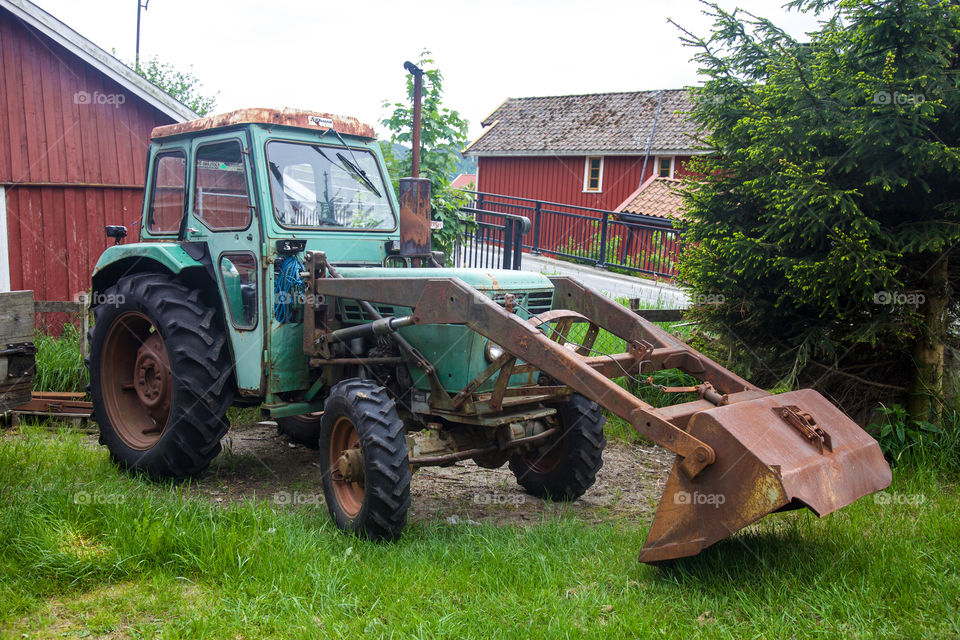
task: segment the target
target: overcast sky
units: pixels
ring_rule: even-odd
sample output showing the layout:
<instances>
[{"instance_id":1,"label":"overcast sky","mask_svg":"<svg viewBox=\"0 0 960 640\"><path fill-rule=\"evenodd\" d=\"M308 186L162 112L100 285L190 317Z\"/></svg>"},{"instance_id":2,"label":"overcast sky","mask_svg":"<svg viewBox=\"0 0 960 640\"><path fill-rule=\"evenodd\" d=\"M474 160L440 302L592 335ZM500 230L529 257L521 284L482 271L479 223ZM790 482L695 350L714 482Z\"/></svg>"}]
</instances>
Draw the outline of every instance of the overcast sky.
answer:
<instances>
[{"instance_id":1,"label":"overcast sky","mask_svg":"<svg viewBox=\"0 0 960 640\"><path fill-rule=\"evenodd\" d=\"M471 139L480 134L480 121L508 97L555 95L683 87L698 81L692 50L682 46L677 29L666 22L669 17L696 34L709 34L710 21L696 0L661 2L589 0L532 0L380 2L251 1L151 0L141 22L141 58L155 56L201 78L207 93L218 92L215 112L245 107L295 107L355 116L374 125L382 133L383 99L398 100L404 95L404 59L416 60L422 48L430 49L445 78L445 103L470 121ZM122 60L134 60L137 0L34 0L37 4L107 51L114 49ZM719 0L726 9L739 6L770 19L797 37L816 26L816 18L782 10L777 0Z\"/></svg>"}]
</instances>

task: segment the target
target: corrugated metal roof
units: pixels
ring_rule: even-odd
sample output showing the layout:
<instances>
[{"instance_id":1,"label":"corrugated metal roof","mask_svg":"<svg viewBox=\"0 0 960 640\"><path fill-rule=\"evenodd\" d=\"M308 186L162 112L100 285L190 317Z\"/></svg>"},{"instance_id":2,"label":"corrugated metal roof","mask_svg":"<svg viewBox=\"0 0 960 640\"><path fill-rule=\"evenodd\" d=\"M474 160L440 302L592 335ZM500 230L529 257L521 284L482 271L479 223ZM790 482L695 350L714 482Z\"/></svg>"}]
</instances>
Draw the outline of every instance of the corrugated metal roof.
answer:
<instances>
[{"instance_id":1,"label":"corrugated metal roof","mask_svg":"<svg viewBox=\"0 0 960 640\"><path fill-rule=\"evenodd\" d=\"M696 127L684 116L693 107L684 89L663 90L507 99L481 123L488 129L464 151L468 155L583 155L644 154L649 144L659 97L662 92L663 100L652 143L652 154L675 155L679 152L696 153L691 135Z\"/></svg>"},{"instance_id":2,"label":"corrugated metal roof","mask_svg":"<svg viewBox=\"0 0 960 640\"><path fill-rule=\"evenodd\" d=\"M660 177L655 177L648 180L622 204L615 210L619 212L675 219L681 219L682 199L676 187L681 184L682 180Z\"/></svg>"}]
</instances>

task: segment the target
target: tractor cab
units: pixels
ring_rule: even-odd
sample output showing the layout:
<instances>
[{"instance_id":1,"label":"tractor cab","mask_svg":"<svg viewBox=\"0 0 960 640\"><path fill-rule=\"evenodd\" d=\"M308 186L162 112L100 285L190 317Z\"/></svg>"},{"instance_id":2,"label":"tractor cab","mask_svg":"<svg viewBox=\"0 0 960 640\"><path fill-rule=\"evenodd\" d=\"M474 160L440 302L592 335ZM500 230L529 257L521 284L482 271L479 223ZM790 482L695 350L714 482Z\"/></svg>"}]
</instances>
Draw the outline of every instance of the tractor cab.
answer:
<instances>
[{"instance_id":1,"label":"tractor cab","mask_svg":"<svg viewBox=\"0 0 960 640\"><path fill-rule=\"evenodd\" d=\"M332 263L350 267L380 267L386 263L403 264L397 253L399 234L397 201L372 127L351 118L297 110L247 109L153 129L149 155L139 243L111 247L101 258L94 273L94 287L126 269L163 268L174 272L201 271L218 290L235 360L238 393L257 398L299 389L305 384L306 364L297 358L277 357L267 366L261 355L290 346L299 349L303 333L292 301L281 298L296 293L277 286L286 278L296 280L298 273L283 273L285 261L306 251L323 251Z\"/></svg>"}]
</instances>

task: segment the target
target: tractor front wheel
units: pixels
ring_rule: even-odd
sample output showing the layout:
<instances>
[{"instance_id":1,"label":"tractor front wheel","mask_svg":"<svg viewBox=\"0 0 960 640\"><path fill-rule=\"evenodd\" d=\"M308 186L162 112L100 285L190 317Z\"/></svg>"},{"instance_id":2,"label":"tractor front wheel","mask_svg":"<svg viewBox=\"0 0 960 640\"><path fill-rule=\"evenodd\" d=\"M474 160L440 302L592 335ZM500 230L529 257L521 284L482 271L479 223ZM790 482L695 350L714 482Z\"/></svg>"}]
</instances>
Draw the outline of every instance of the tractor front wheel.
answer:
<instances>
[{"instance_id":1,"label":"tractor front wheel","mask_svg":"<svg viewBox=\"0 0 960 640\"><path fill-rule=\"evenodd\" d=\"M329 511L336 525L342 530L375 540L392 540L398 538L406 522L410 499L411 471L403 424L398 416L394 402L384 388L360 379L350 379L339 383L333 387L324 405L319 442L323 492Z\"/></svg>"},{"instance_id":2,"label":"tractor front wheel","mask_svg":"<svg viewBox=\"0 0 960 640\"><path fill-rule=\"evenodd\" d=\"M530 494L545 499L572 501L579 497L594 484L597 473L602 466L602 452L606 443L603 433L605 419L599 406L581 395L573 394L569 400L557 408L561 435L533 452L513 455L508 464L519 484Z\"/></svg>"},{"instance_id":3,"label":"tractor front wheel","mask_svg":"<svg viewBox=\"0 0 960 640\"><path fill-rule=\"evenodd\" d=\"M204 302L200 290L189 287L172 275L150 273L126 276L102 293L107 302L95 307L95 323L89 334L91 349L88 363L94 414L100 427L100 443L107 446L113 459L131 471L142 471L154 478L180 478L194 475L205 469L221 450L220 440L230 426L224 417L234 395L231 359L224 330L220 327L215 310Z\"/></svg>"}]
</instances>

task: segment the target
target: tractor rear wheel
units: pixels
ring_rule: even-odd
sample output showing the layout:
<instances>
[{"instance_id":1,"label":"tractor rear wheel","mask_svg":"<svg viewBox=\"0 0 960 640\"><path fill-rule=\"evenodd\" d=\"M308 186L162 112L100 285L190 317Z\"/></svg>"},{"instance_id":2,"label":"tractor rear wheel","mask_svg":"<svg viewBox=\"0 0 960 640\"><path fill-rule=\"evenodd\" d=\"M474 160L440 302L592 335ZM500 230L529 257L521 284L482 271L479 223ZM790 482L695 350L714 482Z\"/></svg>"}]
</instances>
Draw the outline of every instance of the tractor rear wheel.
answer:
<instances>
[{"instance_id":1,"label":"tractor rear wheel","mask_svg":"<svg viewBox=\"0 0 960 640\"><path fill-rule=\"evenodd\" d=\"M294 442L316 450L319 446L321 416L313 414L306 414L277 418L278 430L289 437Z\"/></svg>"},{"instance_id":2,"label":"tractor rear wheel","mask_svg":"<svg viewBox=\"0 0 960 640\"><path fill-rule=\"evenodd\" d=\"M374 540L392 540L398 538L406 522L410 499L411 471L403 424L398 416L394 402L384 388L360 379L349 379L334 385L324 405L319 442L323 490L328 509L337 526L342 530Z\"/></svg>"},{"instance_id":3,"label":"tractor rear wheel","mask_svg":"<svg viewBox=\"0 0 960 640\"><path fill-rule=\"evenodd\" d=\"M519 484L530 494L545 499L572 501L579 497L594 484L597 473L602 466L602 452L606 444L603 432L605 419L599 406L581 395L573 394L569 400L558 407L561 436L531 453L515 454L510 458L509 465Z\"/></svg>"},{"instance_id":4,"label":"tractor rear wheel","mask_svg":"<svg viewBox=\"0 0 960 640\"><path fill-rule=\"evenodd\" d=\"M225 332L218 322L216 311L204 302L200 290L188 286L172 275L151 273L126 276L104 291L104 299L113 302L95 307L95 323L89 334L91 351L87 361L95 416L100 426L100 443L107 446L113 459L129 470L143 472L154 478L180 478L194 475L205 469L221 450L220 440L230 426L224 417L234 395L231 360Z\"/></svg>"}]
</instances>

